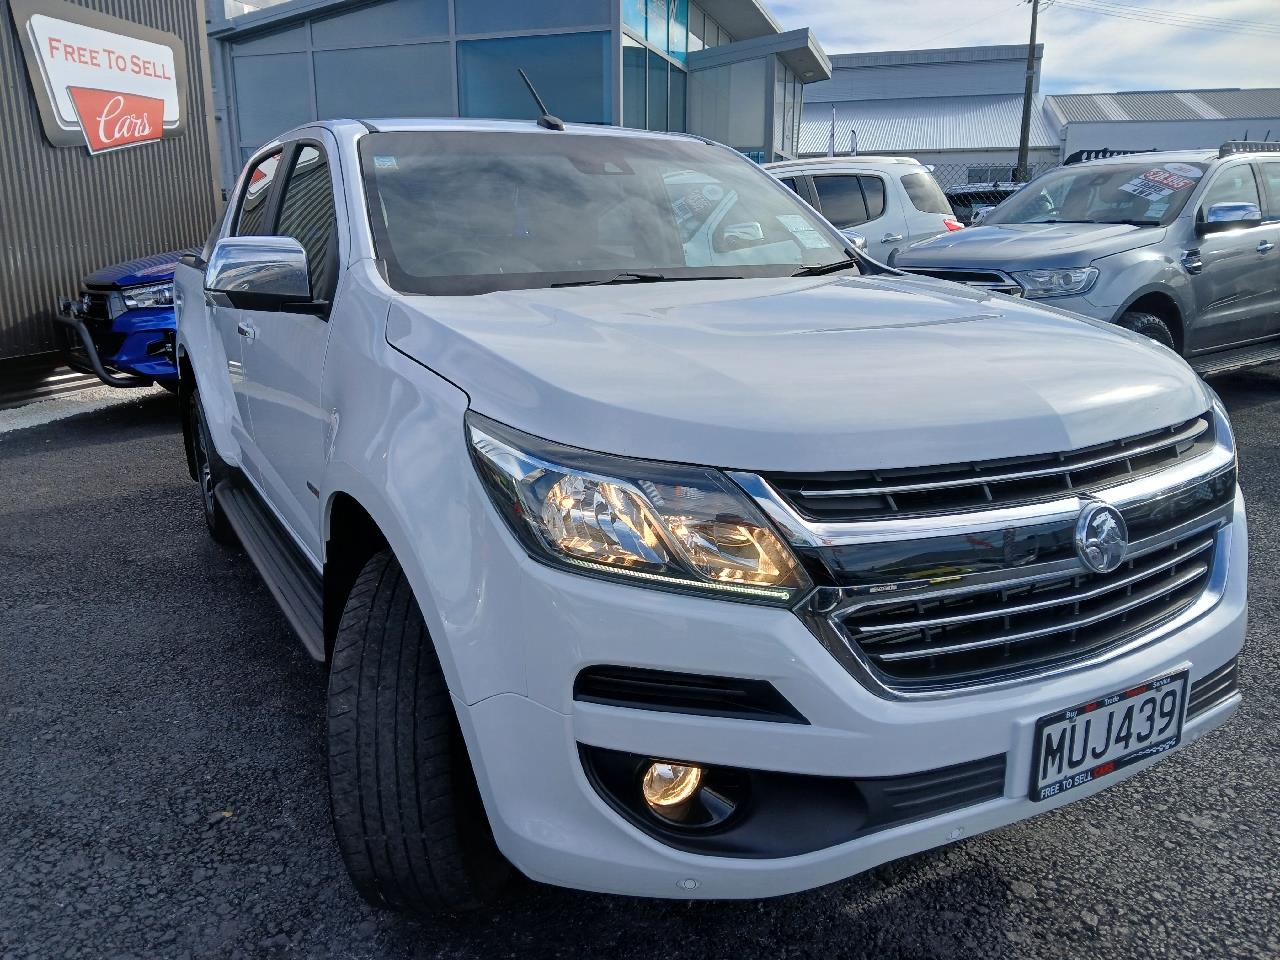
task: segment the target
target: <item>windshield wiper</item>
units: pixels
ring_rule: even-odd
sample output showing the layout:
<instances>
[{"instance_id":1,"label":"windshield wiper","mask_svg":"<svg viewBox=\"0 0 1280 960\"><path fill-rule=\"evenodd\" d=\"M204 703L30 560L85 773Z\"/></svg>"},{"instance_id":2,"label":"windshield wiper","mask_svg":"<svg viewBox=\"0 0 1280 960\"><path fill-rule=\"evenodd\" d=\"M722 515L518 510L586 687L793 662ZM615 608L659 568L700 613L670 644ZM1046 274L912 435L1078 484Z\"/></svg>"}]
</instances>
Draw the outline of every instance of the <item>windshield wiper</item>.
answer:
<instances>
[{"instance_id":1,"label":"windshield wiper","mask_svg":"<svg viewBox=\"0 0 1280 960\"><path fill-rule=\"evenodd\" d=\"M699 280L732 279L742 279L742 277L718 275L706 276L670 276L659 273L621 272L602 279L558 282L549 284L550 288L556 288L637 283L694 281Z\"/></svg>"},{"instance_id":2,"label":"windshield wiper","mask_svg":"<svg viewBox=\"0 0 1280 960\"><path fill-rule=\"evenodd\" d=\"M1158 221L1127 219L1106 220L1090 219L1064 220L1056 219L1036 221L1027 221L1028 224L1075 224L1110 225L1159 226Z\"/></svg>"},{"instance_id":3,"label":"windshield wiper","mask_svg":"<svg viewBox=\"0 0 1280 960\"><path fill-rule=\"evenodd\" d=\"M861 268L862 262L859 258L855 257L828 264L806 267L790 275L794 277L820 276L856 267Z\"/></svg>"}]
</instances>

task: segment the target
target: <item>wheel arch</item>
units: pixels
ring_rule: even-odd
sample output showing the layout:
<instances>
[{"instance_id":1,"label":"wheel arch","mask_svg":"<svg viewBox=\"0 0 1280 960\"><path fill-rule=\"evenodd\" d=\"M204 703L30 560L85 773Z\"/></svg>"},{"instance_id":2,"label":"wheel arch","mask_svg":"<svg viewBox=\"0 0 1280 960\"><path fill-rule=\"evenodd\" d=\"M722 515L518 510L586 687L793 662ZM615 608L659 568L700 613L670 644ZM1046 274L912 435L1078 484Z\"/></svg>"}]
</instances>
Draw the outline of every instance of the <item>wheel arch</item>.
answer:
<instances>
[{"instance_id":1,"label":"wheel arch","mask_svg":"<svg viewBox=\"0 0 1280 960\"><path fill-rule=\"evenodd\" d=\"M184 350L179 350L178 359L179 382L178 387L179 408L181 415L184 451L189 474L192 480L198 480L195 460L194 439L194 425L191 414L190 400L196 388L195 376L189 358Z\"/></svg>"},{"instance_id":2,"label":"wheel arch","mask_svg":"<svg viewBox=\"0 0 1280 960\"><path fill-rule=\"evenodd\" d=\"M335 491L328 499L324 526L323 618L326 662L330 659L338 627L350 590L370 558L390 545L382 529L357 498L344 491Z\"/></svg>"},{"instance_id":3,"label":"wheel arch","mask_svg":"<svg viewBox=\"0 0 1280 960\"><path fill-rule=\"evenodd\" d=\"M1186 346L1185 309L1176 292L1164 285L1151 285L1135 292L1114 315L1113 322L1118 323L1125 314L1132 311L1148 313L1158 317L1165 322L1173 336L1176 349L1179 354L1184 354Z\"/></svg>"}]
</instances>

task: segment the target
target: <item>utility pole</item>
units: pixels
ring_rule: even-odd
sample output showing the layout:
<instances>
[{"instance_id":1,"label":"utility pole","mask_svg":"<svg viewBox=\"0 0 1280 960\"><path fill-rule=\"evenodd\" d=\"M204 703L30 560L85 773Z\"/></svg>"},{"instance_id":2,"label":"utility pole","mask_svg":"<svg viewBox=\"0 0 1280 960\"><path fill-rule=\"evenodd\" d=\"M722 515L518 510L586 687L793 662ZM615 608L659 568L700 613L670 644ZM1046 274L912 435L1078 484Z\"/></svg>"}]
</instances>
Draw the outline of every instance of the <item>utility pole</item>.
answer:
<instances>
[{"instance_id":1,"label":"utility pole","mask_svg":"<svg viewBox=\"0 0 1280 960\"><path fill-rule=\"evenodd\" d=\"M1018 182L1025 182L1030 179L1029 162L1029 140L1035 81L1035 54L1037 35L1039 0L1025 0L1032 5L1030 36L1026 64L1026 71L1017 167L1014 178Z\"/></svg>"}]
</instances>

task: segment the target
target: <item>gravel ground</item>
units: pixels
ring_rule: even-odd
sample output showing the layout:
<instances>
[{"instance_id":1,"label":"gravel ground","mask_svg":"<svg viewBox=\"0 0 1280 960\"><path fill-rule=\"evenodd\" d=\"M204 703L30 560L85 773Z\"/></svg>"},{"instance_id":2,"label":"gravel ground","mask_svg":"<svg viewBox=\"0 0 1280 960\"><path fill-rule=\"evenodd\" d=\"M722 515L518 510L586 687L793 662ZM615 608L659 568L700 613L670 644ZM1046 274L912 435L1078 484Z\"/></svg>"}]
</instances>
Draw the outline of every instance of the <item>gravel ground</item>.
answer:
<instances>
[{"instance_id":1,"label":"gravel ground","mask_svg":"<svg viewBox=\"0 0 1280 960\"><path fill-rule=\"evenodd\" d=\"M1215 383L1231 407L1242 446L1243 482L1251 513L1251 642L1243 658L1245 705L1236 721L1164 763L1105 793L1011 828L809 893L764 902L683 904L607 898L521 883L505 909L491 916L421 924L370 910L355 896L344 875L328 821L322 738L323 674L294 641L245 557L216 547L203 533L195 485L186 477L170 397L149 398L0 438L0 958L309 957L844 957L907 958L1280 957L1280 894L1273 867L1280 840L1276 760L1280 753L1280 662L1276 655L1277 476L1280 471L1280 371L1223 378Z\"/></svg>"}]
</instances>

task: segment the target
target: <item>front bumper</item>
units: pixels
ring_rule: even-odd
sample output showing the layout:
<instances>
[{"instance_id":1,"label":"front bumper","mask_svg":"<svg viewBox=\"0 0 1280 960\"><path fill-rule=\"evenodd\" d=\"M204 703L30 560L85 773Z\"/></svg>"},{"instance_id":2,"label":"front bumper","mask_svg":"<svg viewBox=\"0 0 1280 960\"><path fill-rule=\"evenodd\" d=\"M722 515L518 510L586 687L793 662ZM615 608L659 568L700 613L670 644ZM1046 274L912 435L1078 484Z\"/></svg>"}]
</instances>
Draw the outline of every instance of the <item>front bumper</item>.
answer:
<instances>
[{"instance_id":1,"label":"front bumper","mask_svg":"<svg viewBox=\"0 0 1280 960\"><path fill-rule=\"evenodd\" d=\"M1102 790L1159 760L1154 757L1049 801L1034 803L1026 797L1036 720L1041 716L1185 667L1195 682L1233 659L1245 637L1247 545L1244 504L1237 494L1235 518L1225 531L1225 586L1219 602L1162 640L1086 670L938 699L895 702L874 694L839 665L792 612L659 593L563 573L529 560L507 537L500 566L515 565L506 629L523 638L526 694L504 693L457 707L498 844L511 861L530 877L554 884L611 893L674 898L756 898L803 890L847 877L890 860L1012 823ZM679 850L646 834L619 815L590 784L579 756L580 744L675 760L797 774L858 778L902 776L1003 754L1007 760L1003 796L797 856L766 858L712 856ZM578 702L572 698L572 677L595 663L767 680L810 721L807 725L689 715ZM1184 746L1226 721L1239 707L1237 694L1185 722Z\"/></svg>"},{"instance_id":2,"label":"front bumper","mask_svg":"<svg viewBox=\"0 0 1280 960\"><path fill-rule=\"evenodd\" d=\"M154 383L177 382L178 373L174 358L176 319L173 308L153 308L127 311L115 317L104 332L102 321L84 316L75 307L73 301L63 301L56 316L58 322L68 328L74 338L68 361L69 365L86 373L92 373L108 385L122 388L148 386Z\"/></svg>"}]
</instances>

